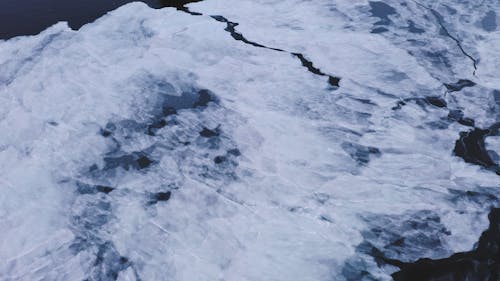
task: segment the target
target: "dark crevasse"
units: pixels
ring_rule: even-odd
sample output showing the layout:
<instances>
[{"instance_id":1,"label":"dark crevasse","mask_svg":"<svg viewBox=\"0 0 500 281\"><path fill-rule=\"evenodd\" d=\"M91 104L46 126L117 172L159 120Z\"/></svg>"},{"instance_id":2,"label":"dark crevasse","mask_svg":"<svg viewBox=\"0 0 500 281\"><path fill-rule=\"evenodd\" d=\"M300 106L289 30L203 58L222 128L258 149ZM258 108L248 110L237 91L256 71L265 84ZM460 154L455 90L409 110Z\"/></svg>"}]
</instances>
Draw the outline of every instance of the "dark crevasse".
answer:
<instances>
[{"instance_id":1,"label":"dark crevasse","mask_svg":"<svg viewBox=\"0 0 500 281\"><path fill-rule=\"evenodd\" d=\"M263 48L279 52L286 52L290 54L301 62L302 66L306 68L309 72L315 75L321 76L328 77L328 84L333 87L339 87L339 85L341 78L327 74L323 72L319 69L314 66L313 62L307 59L304 54L286 51L282 49L270 47L249 40L242 34L236 31L235 27L238 26L238 23L232 22L222 16L218 15L214 15L212 18L220 22L226 23L226 27L225 30L230 33L233 39L258 48ZM185 9L183 10L191 14L201 15Z\"/></svg>"}]
</instances>

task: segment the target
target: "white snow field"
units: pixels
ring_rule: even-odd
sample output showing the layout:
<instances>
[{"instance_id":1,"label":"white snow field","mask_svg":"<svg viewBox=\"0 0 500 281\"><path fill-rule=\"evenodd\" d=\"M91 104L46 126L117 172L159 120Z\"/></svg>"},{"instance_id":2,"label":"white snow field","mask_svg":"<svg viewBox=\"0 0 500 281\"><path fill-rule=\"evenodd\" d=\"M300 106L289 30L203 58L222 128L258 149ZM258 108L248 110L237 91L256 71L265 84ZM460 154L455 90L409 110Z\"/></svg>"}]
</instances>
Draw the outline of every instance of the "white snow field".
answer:
<instances>
[{"instance_id":1,"label":"white snow field","mask_svg":"<svg viewBox=\"0 0 500 281\"><path fill-rule=\"evenodd\" d=\"M499 141L494 128L476 144L485 152L481 161L456 152L455 147L474 126L484 131L500 123L500 33L496 25L500 3L496 0L474 1L431 1L299 0L208 0L187 5L192 14L171 8L154 10L141 3L130 3L75 31L62 22L35 36L20 36L0 43L0 280L102 280L249 281L390 280L397 267L378 264L370 249L376 248L389 258L409 262L422 258L444 258L456 252L471 250L488 224L489 207L499 206ZM339 88L328 81L340 77Z\"/></svg>"}]
</instances>

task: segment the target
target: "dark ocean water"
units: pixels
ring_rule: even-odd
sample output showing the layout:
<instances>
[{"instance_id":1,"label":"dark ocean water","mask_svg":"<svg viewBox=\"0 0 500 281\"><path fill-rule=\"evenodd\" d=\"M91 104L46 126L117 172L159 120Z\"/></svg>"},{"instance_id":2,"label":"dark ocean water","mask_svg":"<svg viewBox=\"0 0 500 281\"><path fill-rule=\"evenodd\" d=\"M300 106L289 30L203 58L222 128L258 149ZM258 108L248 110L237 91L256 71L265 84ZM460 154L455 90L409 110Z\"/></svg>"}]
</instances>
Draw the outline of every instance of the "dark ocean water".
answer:
<instances>
[{"instance_id":1,"label":"dark ocean water","mask_svg":"<svg viewBox=\"0 0 500 281\"><path fill-rule=\"evenodd\" d=\"M0 3L0 39L7 39L21 35L35 35L52 25L60 21L67 21L72 29L77 29L87 23L91 22L108 12L130 2L135 2L130 0L82 0L78 1L58 0L28 0L24 1L12 0L2 0ZM197 1L177 0L142 0L147 4L153 8L172 7L180 8L187 3Z\"/></svg>"}]
</instances>

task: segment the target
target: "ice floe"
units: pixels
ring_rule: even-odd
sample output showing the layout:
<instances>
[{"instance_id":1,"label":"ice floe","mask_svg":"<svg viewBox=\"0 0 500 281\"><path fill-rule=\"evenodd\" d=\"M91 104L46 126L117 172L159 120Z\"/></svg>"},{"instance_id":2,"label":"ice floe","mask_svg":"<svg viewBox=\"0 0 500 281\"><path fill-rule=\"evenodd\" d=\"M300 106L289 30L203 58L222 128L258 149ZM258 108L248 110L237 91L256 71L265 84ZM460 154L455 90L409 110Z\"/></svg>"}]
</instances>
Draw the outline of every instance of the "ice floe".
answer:
<instances>
[{"instance_id":1,"label":"ice floe","mask_svg":"<svg viewBox=\"0 0 500 281\"><path fill-rule=\"evenodd\" d=\"M233 4L218 0L208 0L187 5L185 11L168 8L155 10L141 3L130 3L75 31L62 22L37 35L0 41L0 165L0 280L389 280L398 267L380 262L374 248L387 258L409 263L419 258L443 259L455 252L470 251L488 225L488 212L499 203L494 191L500 184L496 170L468 159L466 151L476 144L498 166L499 97L496 70L499 66L496 28L490 12L499 8L494 0L479 4L449 0L447 4L386 1L353 1L241 0ZM467 133L488 130L478 141L463 142L463 155L455 149ZM468 54L477 62L476 71Z\"/></svg>"}]
</instances>

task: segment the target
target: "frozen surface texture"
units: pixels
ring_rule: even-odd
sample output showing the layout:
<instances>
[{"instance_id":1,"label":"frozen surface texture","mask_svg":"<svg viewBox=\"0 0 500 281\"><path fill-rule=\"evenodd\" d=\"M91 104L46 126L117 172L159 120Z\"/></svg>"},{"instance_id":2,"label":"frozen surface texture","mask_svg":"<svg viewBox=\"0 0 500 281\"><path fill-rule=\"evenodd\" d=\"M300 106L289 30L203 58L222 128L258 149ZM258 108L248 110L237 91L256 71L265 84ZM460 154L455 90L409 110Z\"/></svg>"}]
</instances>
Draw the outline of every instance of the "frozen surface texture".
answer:
<instances>
[{"instance_id":1,"label":"frozen surface texture","mask_svg":"<svg viewBox=\"0 0 500 281\"><path fill-rule=\"evenodd\" d=\"M155 10L141 3L130 3L75 31L62 22L35 36L0 41L0 217L0 280L119 280L251 281L386 280L414 280L403 270L421 265L408 265L424 257L440 262L458 252L473 260L481 256L498 236L498 212L489 209L499 206L500 120L500 33L498 27L499 1L370 1L238 0L230 4L222 0L206 0L182 7Z\"/></svg>"}]
</instances>

